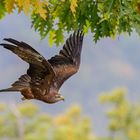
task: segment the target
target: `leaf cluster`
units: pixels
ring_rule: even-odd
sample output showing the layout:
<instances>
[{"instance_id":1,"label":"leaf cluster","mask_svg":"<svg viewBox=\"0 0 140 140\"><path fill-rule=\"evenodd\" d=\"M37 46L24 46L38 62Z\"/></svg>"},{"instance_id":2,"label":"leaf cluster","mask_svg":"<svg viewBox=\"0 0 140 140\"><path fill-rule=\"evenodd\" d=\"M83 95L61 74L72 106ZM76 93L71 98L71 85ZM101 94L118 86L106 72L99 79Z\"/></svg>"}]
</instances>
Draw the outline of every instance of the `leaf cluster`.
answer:
<instances>
[{"instance_id":1,"label":"leaf cluster","mask_svg":"<svg viewBox=\"0 0 140 140\"><path fill-rule=\"evenodd\" d=\"M51 46L54 42L57 46L58 45L63 42L64 38L64 33L69 32L73 30L82 29L86 33L89 29L93 34L93 39L96 43L100 38L109 37L113 37L124 32L131 34L134 28L140 35L140 0L83 0L59 0L61 1L53 0L47 0L49 1L43 0L5 0L0 2L0 19L4 16L6 12L8 13L12 13L14 9L17 9L19 12L24 11L25 14L31 16L32 26L37 31L40 33L42 39L49 35L49 42Z\"/></svg>"}]
</instances>

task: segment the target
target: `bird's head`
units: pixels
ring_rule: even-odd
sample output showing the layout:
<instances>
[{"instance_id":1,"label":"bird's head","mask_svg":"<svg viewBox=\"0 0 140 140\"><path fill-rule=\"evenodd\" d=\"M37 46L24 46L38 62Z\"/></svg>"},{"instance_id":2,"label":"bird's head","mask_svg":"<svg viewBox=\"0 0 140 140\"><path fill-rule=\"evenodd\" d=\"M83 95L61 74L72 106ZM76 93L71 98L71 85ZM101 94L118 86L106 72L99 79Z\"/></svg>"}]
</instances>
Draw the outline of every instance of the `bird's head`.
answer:
<instances>
[{"instance_id":1,"label":"bird's head","mask_svg":"<svg viewBox=\"0 0 140 140\"><path fill-rule=\"evenodd\" d=\"M50 104L52 104L60 101L64 101L64 97L59 93L54 92L52 93L51 93L45 96L44 101Z\"/></svg>"},{"instance_id":2,"label":"bird's head","mask_svg":"<svg viewBox=\"0 0 140 140\"><path fill-rule=\"evenodd\" d=\"M63 96L62 95L58 93L58 95L57 93L54 97L55 102L62 101L64 101L65 100Z\"/></svg>"}]
</instances>

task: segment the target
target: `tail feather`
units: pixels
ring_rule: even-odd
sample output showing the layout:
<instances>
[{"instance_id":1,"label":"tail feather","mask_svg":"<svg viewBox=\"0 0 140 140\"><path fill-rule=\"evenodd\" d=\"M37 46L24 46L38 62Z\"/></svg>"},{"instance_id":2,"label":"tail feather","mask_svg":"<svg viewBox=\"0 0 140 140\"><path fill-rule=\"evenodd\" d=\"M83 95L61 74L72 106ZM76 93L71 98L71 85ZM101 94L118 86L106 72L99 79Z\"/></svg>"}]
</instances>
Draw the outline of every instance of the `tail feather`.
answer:
<instances>
[{"instance_id":1,"label":"tail feather","mask_svg":"<svg viewBox=\"0 0 140 140\"><path fill-rule=\"evenodd\" d=\"M1 89L0 92L9 92L14 91L12 92L16 91L14 92L19 91L20 91L20 88L16 87L10 87L12 88Z\"/></svg>"},{"instance_id":2,"label":"tail feather","mask_svg":"<svg viewBox=\"0 0 140 140\"><path fill-rule=\"evenodd\" d=\"M21 91L25 89L26 88L30 87L30 83L31 79L26 73L25 75L23 75L15 82L11 85L12 87L4 89L1 89L0 92L4 92L17 91Z\"/></svg>"}]
</instances>

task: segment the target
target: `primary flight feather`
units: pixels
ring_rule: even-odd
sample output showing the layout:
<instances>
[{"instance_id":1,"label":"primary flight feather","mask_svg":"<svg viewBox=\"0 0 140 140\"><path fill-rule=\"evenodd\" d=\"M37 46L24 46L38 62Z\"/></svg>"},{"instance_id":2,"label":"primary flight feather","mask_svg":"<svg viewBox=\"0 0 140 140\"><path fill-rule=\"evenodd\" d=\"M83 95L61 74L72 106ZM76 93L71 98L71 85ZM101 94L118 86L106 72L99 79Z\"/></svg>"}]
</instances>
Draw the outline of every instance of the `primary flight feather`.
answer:
<instances>
[{"instance_id":1,"label":"primary flight feather","mask_svg":"<svg viewBox=\"0 0 140 140\"><path fill-rule=\"evenodd\" d=\"M10 88L8 88L0 90L0 92L17 91L21 92L23 96L22 100L29 99L35 99L43 101L47 103L55 103L59 101L64 100L64 98L59 92L59 90L62 85L67 79L78 71L80 64L81 51L82 49L83 37L84 35L82 31L78 30L73 33L66 41L66 42L63 47L60 51L58 55L56 55L48 60L45 59L45 58L29 45L24 42L20 42L16 40L9 38L3 39L8 42L10 43L4 43L0 44L0 45L16 54L17 55L23 60L29 63L29 69L27 70L27 74L22 75L17 81L12 84Z\"/></svg>"}]
</instances>

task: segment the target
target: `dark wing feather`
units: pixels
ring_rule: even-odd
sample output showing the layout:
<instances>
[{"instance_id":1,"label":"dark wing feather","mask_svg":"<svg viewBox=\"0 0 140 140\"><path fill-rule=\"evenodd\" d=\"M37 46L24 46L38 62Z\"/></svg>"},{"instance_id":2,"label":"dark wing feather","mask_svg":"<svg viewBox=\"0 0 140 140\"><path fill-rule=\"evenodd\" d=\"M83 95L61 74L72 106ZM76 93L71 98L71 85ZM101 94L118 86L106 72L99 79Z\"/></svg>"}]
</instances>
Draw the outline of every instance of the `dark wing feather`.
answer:
<instances>
[{"instance_id":1,"label":"dark wing feather","mask_svg":"<svg viewBox=\"0 0 140 140\"><path fill-rule=\"evenodd\" d=\"M50 69L52 70L51 66L47 60L40 54L34 49L29 45L24 42L20 42L11 38L6 38L3 40L10 42L10 44L8 43L4 43L0 44L0 45L5 46L3 47L11 51L17 55L22 59L28 63L31 64L37 65L41 67L46 67L46 66Z\"/></svg>"},{"instance_id":2,"label":"dark wing feather","mask_svg":"<svg viewBox=\"0 0 140 140\"><path fill-rule=\"evenodd\" d=\"M39 82L37 81L41 78L45 78L44 77L46 73L46 72L51 75L52 75L52 78L55 74L51 65L47 60L34 49L29 45L24 42L20 42L16 40L10 38L6 38L6 39L3 40L10 42L8 43L4 43L0 44L0 45L16 54L17 55L22 59L28 63L29 63L29 68L27 72L27 73L31 78L33 82L34 83Z\"/></svg>"},{"instance_id":3,"label":"dark wing feather","mask_svg":"<svg viewBox=\"0 0 140 140\"><path fill-rule=\"evenodd\" d=\"M82 51L83 36L84 36L82 31L77 31L67 39L65 44L64 45L62 50L60 50L59 55L57 55L48 60L49 62L53 67L56 74L56 78L57 88L60 88L64 81L67 80L67 79L78 71L80 65L81 49Z\"/></svg>"},{"instance_id":4,"label":"dark wing feather","mask_svg":"<svg viewBox=\"0 0 140 140\"><path fill-rule=\"evenodd\" d=\"M4 43L0 44L0 45L5 46L3 47L11 51L17 55L22 59L28 63L34 64L37 65L42 66L42 61L44 60L43 56L42 56L34 49L29 45L23 42L20 42L16 40L10 38L6 38L3 40L10 42L8 43Z\"/></svg>"}]
</instances>

